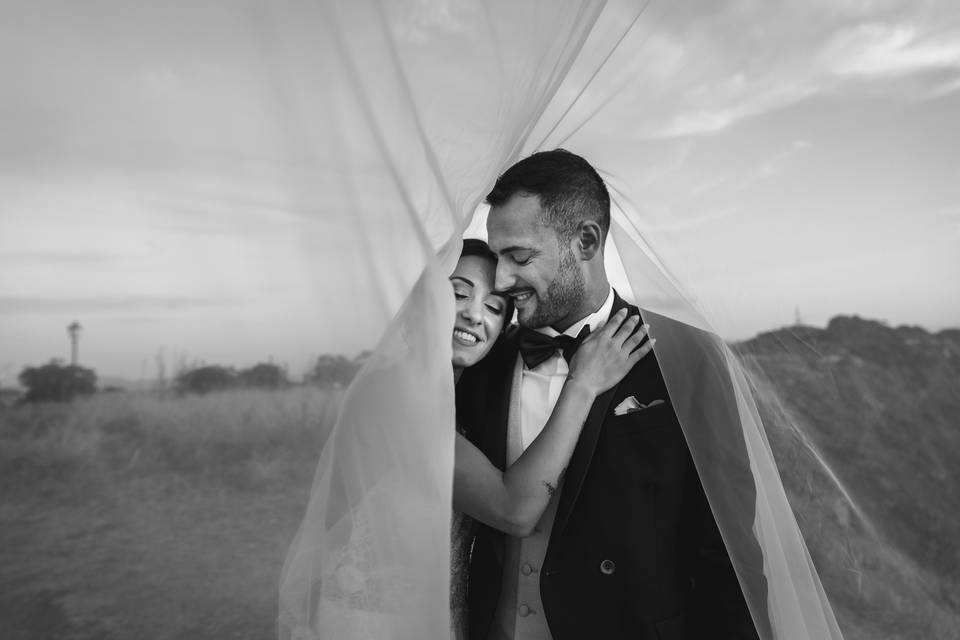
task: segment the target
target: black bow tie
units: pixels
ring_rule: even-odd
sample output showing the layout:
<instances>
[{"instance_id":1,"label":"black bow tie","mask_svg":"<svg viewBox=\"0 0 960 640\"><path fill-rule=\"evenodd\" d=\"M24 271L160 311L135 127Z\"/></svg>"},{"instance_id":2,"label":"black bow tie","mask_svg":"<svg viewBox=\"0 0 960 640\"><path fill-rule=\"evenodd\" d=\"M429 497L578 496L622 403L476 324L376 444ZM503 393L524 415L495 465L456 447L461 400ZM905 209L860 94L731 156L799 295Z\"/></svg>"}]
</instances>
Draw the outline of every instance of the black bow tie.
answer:
<instances>
[{"instance_id":1,"label":"black bow tie","mask_svg":"<svg viewBox=\"0 0 960 640\"><path fill-rule=\"evenodd\" d=\"M577 349L590 332L589 326L584 326L576 338L563 334L551 337L528 328L521 328L519 339L520 353L527 368L535 368L555 354L558 349L562 351L564 359L569 363Z\"/></svg>"}]
</instances>

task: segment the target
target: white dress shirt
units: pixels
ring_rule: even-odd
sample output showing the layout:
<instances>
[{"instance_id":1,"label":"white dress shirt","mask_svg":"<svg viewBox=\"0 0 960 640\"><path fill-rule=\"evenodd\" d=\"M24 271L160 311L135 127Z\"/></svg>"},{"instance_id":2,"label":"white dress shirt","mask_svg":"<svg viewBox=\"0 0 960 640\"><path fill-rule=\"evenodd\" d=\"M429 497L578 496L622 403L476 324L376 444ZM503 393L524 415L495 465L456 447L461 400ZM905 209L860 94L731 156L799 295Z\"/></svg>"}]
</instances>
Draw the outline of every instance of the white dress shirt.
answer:
<instances>
[{"instance_id":1,"label":"white dress shirt","mask_svg":"<svg viewBox=\"0 0 960 640\"><path fill-rule=\"evenodd\" d=\"M555 406L569 371L569 365L558 350L555 354L533 369L523 368L521 388L521 442L523 451L531 444L544 427ZM590 331L596 331L605 324L609 317L613 306L614 294L611 286L605 300L599 309L574 324L562 333L575 338L584 326L590 326ZM549 327L536 330L552 338L562 334Z\"/></svg>"}]
</instances>

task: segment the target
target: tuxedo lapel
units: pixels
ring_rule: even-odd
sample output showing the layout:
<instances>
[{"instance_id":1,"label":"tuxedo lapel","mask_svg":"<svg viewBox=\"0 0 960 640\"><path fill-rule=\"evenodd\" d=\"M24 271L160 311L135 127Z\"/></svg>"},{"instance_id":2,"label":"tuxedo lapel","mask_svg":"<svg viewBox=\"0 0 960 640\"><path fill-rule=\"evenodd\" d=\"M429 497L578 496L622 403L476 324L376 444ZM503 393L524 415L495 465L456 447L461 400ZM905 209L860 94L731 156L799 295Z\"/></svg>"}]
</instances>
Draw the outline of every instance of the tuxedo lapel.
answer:
<instances>
[{"instance_id":1,"label":"tuxedo lapel","mask_svg":"<svg viewBox=\"0 0 960 640\"><path fill-rule=\"evenodd\" d=\"M593 403L564 477L549 547L547 552L548 558L554 546L553 541L560 540L589 468L605 418L609 413L611 404L622 381L601 395ZM611 316L629 305L616 294L611 312Z\"/></svg>"},{"instance_id":2,"label":"tuxedo lapel","mask_svg":"<svg viewBox=\"0 0 960 640\"><path fill-rule=\"evenodd\" d=\"M592 406L564 477L554 525L551 535L551 543L555 540L559 540L578 496L594 453L604 419L607 414L616 391L615 387L598 397Z\"/></svg>"}]
</instances>

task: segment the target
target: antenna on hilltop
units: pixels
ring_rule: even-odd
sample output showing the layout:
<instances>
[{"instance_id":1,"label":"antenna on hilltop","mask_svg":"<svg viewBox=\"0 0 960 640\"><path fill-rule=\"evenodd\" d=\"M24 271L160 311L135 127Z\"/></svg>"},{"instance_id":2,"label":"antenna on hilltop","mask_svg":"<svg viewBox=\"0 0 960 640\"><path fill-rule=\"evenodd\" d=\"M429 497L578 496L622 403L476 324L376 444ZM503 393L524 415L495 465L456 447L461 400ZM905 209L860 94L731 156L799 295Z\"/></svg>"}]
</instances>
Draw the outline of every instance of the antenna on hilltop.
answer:
<instances>
[{"instance_id":1,"label":"antenna on hilltop","mask_svg":"<svg viewBox=\"0 0 960 640\"><path fill-rule=\"evenodd\" d=\"M795 308L795 326L802 326L803 322L799 307L798 304Z\"/></svg>"},{"instance_id":2,"label":"antenna on hilltop","mask_svg":"<svg viewBox=\"0 0 960 640\"><path fill-rule=\"evenodd\" d=\"M66 328L71 341L71 366L78 366L78 353L79 335L82 329L81 325L75 320Z\"/></svg>"}]
</instances>

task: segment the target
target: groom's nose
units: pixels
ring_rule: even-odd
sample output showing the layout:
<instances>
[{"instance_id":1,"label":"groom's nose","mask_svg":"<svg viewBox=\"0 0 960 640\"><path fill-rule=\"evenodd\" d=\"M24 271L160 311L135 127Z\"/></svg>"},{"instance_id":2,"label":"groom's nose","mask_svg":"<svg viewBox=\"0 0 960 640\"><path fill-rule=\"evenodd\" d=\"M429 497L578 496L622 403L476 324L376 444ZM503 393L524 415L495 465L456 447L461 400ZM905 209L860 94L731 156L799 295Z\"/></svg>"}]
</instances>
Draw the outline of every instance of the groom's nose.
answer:
<instances>
[{"instance_id":1,"label":"groom's nose","mask_svg":"<svg viewBox=\"0 0 960 640\"><path fill-rule=\"evenodd\" d=\"M507 291L513 287L516 281L515 275L509 265L506 264L507 260L502 257L497 264L495 274L495 289L498 291Z\"/></svg>"}]
</instances>

